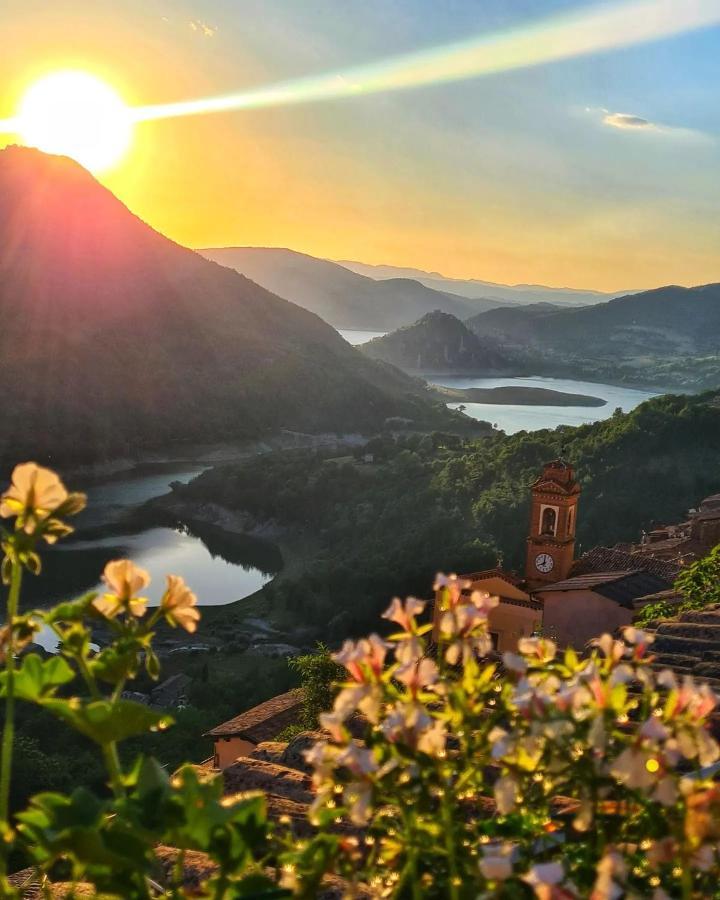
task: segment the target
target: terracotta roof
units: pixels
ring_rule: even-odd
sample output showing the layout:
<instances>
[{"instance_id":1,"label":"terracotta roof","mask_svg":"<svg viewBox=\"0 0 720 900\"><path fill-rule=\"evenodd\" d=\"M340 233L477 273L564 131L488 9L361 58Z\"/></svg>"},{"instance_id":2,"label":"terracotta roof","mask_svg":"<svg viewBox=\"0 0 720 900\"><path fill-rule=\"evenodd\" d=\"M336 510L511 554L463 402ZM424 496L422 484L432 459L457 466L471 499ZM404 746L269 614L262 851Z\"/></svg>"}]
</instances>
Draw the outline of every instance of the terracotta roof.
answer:
<instances>
[{"instance_id":1,"label":"terracotta roof","mask_svg":"<svg viewBox=\"0 0 720 900\"><path fill-rule=\"evenodd\" d=\"M650 594L645 595L635 599L634 604L635 608L640 608L648 604L658 602L664 602L672 604L678 604L685 599L683 594L673 589L669 589Z\"/></svg>"},{"instance_id":2,"label":"terracotta roof","mask_svg":"<svg viewBox=\"0 0 720 900\"><path fill-rule=\"evenodd\" d=\"M636 570L641 569L667 581L666 587L670 587L677 577L681 570L681 566L675 561L661 559L650 556L644 553L626 551L614 548L598 547L584 554L574 562L571 571L571 576L594 573L601 573ZM655 590L663 589L659 587Z\"/></svg>"},{"instance_id":3,"label":"terracotta roof","mask_svg":"<svg viewBox=\"0 0 720 900\"><path fill-rule=\"evenodd\" d=\"M213 728L206 736L215 737L240 737L256 744L274 739L283 729L297 722L303 701L302 691L297 689L277 696Z\"/></svg>"},{"instance_id":4,"label":"terracotta roof","mask_svg":"<svg viewBox=\"0 0 720 900\"><path fill-rule=\"evenodd\" d=\"M522 579L513 573L499 567L496 567L461 575L460 578L462 580L477 581L485 578L498 577L515 586L520 586Z\"/></svg>"},{"instance_id":5,"label":"terracotta roof","mask_svg":"<svg viewBox=\"0 0 720 900\"><path fill-rule=\"evenodd\" d=\"M537 593L561 591L589 590L600 595L612 600L622 606L630 607L637 598L662 589L667 586L667 582L663 579L646 571L639 570L617 572L613 571L580 575L549 585L537 591Z\"/></svg>"}]
</instances>

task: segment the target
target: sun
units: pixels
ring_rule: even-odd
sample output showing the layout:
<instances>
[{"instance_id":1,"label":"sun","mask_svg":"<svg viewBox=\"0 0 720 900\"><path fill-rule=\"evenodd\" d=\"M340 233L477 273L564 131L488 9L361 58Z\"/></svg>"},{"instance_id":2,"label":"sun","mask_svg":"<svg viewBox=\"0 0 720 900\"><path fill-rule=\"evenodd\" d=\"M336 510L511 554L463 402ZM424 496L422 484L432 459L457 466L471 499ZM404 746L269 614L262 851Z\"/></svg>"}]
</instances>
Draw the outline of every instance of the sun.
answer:
<instances>
[{"instance_id":1,"label":"sun","mask_svg":"<svg viewBox=\"0 0 720 900\"><path fill-rule=\"evenodd\" d=\"M24 143L47 152L71 157L95 174L108 170L120 161L129 148L132 139L133 125L130 111L116 91L102 80L86 72L68 70L55 72L44 77L32 84L22 98L17 116L18 132Z\"/></svg>"}]
</instances>

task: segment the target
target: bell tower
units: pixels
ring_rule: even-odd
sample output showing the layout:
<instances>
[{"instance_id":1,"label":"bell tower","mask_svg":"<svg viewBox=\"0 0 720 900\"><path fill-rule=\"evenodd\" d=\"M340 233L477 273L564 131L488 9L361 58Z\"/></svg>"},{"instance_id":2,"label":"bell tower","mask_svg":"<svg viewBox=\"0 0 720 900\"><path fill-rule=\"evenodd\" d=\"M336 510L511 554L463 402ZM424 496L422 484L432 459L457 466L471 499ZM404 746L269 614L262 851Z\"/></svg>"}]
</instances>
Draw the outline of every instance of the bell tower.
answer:
<instances>
[{"instance_id":1,"label":"bell tower","mask_svg":"<svg viewBox=\"0 0 720 900\"><path fill-rule=\"evenodd\" d=\"M545 465L542 473L531 486L532 498L529 536L527 540L526 577L531 588L567 579L574 558L577 505L581 488L575 478L574 469L561 458Z\"/></svg>"}]
</instances>

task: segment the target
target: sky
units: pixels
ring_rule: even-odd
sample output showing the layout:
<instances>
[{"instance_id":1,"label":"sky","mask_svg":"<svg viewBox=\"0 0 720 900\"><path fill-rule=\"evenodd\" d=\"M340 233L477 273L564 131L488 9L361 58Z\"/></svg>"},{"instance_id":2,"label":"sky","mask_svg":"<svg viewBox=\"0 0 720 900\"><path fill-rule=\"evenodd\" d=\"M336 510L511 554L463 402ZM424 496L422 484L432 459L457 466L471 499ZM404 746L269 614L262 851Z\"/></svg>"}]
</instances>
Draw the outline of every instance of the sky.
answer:
<instances>
[{"instance_id":1,"label":"sky","mask_svg":"<svg viewBox=\"0 0 720 900\"><path fill-rule=\"evenodd\" d=\"M323 257L411 267L505 283L535 283L613 291L720 281L720 24L710 24L647 41L398 91L361 92L321 100L138 122L128 155L99 178L131 209L164 234L188 246L282 246ZM0 22L0 119L13 117L25 90L37 79L57 69L83 69L109 82L129 105L143 107L240 92L366 66L482 37L490 47L531 27L524 52L530 55L555 40L544 23L594 14L598 4L578 0L98 0L3 0ZM671 8L720 7L720 0L646 0L649 19ZM0 146L16 139L0 136Z\"/></svg>"}]
</instances>

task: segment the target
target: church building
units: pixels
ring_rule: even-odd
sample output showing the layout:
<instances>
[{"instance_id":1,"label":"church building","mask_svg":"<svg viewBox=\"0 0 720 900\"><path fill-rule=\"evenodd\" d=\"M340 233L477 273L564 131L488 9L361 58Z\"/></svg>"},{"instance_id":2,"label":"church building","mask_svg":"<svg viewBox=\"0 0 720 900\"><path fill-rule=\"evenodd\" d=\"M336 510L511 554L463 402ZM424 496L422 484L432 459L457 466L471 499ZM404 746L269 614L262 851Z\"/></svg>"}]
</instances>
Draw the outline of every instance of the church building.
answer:
<instances>
[{"instance_id":1,"label":"church building","mask_svg":"<svg viewBox=\"0 0 720 900\"><path fill-rule=\"evenodd\" d=\"M514 650L520 637L541 632L562 646L572 646L581 649L592 639L604 632L613 632L620 626L631 623L636 601L640 598L669 588L673 580L672 574L653 560L640 554L619 552L606 548L597 548L577 559L575 555L578 506L581 489L571 465L560 459L545 464L540 475L531 486L531 507L524 578L499 567L460 576L470 583L468 592L475 590L485 591L500 598L500 604L490 612L489 627L497 651Z\"/></svg>"}]
</instances>

